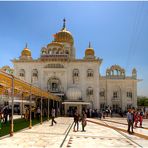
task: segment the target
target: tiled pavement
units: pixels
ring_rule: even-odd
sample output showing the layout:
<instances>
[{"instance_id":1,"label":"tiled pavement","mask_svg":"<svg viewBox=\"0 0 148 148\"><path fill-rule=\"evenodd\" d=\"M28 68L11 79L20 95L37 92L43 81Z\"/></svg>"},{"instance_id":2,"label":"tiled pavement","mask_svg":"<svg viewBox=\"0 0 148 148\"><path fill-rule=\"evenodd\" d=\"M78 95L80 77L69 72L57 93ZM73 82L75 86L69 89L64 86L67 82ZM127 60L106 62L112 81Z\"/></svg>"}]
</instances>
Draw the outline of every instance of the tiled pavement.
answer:
<instances>
[{"instance_id":1,"label":"tiled pavement","mask_svg":"<svg viewBox=\"0 0 148 148\"><path fill-rule=\"evenodd\" d=\"M53 126L50 126L50 122L44 122L41 126L40 124L35 126L30 129L26 129L16 133L15 132L13 137L8 137L1 139L0 140L0 148L11 148L9 147L18 148L41 148L45 147L54 148L59 148L60 146L65 147L80 148L84 147L85 148L97 148L108 147L106 148L115 147L120 147L124 148L133 147L148 147L148 140L143 139L133 135L129 135L121 132L118 132L113 129L92 123L88 122L87 121L86 132L81 132L81 123L80 126L80 130L77 132L73 132L73 128L70 129L73 120L72 118L60 117L56 118L57 124ZM97 121L99 120L97 119L92 119ZM68 134L69 128L70 132ZM103 121L98 121L101 122L105 122ZM127 127L123 127L121 128L125 128ZM67 134L67 139L66 137Z\"/></svg>"}]
</instances>

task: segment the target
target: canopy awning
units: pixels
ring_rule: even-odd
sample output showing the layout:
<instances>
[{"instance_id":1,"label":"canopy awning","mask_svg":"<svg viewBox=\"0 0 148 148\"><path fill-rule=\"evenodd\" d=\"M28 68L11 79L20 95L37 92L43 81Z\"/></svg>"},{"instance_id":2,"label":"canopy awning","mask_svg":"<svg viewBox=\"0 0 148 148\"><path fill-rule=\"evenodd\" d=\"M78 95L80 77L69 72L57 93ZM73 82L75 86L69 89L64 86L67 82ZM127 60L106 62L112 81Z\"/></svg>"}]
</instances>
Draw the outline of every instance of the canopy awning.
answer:
<instances>
[{"instance_id":1,"label":"canopy awning","mask_svg":"<svg viewBox=\"0 0 148 148\"><path fill-rule=\"evenodd\" d=\"M62 104L77 105L90 105L92 103L88 102L62 102Z\"/></svg>"}]
</instances>

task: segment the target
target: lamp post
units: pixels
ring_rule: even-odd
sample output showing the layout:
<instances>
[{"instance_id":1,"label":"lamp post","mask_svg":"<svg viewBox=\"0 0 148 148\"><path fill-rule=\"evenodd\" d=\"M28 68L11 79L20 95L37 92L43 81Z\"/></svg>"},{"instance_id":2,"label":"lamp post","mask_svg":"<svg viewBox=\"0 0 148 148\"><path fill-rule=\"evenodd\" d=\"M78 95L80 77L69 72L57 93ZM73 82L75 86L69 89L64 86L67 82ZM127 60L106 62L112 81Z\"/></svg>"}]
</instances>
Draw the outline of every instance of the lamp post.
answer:
<instances>
[{"instance_id":1,"label":"lamp post","mask_svg":"<svg viewBox=\"0 0 148 148\"><path fill-rule=\"evenodd\" d=\"M41 119L40 124L42 124L42 94L41 97Z\"/></svg>"},{"instance_id":2,"label":"lamp post","mask_svg":"<svg viewBox=\"0 0 148 148\"><path fill-rule=\"evenodd\" d=\"M47 115L48 113L47 117L48 115L47 119L49 122L49 97L48 100L48 112Z\"/></svg>"},{"instance_id":3,"label":"lamp post","mask_svg":"<svg viewBox=\"0 0 148 148\"><path fill-rule=\"evenodd\" d=\"M31 91L32 87L32 83L30 86L30 97L29 95L30 101L30 116L29 125L29 129L33 128L32 127L32 116L31 118L32 110L31 112L32 107L31 103L32 99L32 89Z\"/></svg>"},{"instance_id":4,"label":"lamp post","mask_svg":"<svg viewBox=\"0 0 148 148\"><path fill-rule=\"evenodd\" d=\"M23 91L21 95L22 100L21 113L21 118L23 118Z\"/></svg>"},{"instance_id":5,"label":"lamp post","mask_svg":"<svg viewBox=\"0 0 148 148\"><path fill-rule=\"evenodd\" d=\"M11 74L12 78L12 84L11 88L12 86L11 91L12 106L11 104L12 108L11 106L12 109L11 116L11 123L10 132L10 136L13 136L14 128L13 118L14 108L14 76L12 75Z\"/></svg>"}]
</instances>

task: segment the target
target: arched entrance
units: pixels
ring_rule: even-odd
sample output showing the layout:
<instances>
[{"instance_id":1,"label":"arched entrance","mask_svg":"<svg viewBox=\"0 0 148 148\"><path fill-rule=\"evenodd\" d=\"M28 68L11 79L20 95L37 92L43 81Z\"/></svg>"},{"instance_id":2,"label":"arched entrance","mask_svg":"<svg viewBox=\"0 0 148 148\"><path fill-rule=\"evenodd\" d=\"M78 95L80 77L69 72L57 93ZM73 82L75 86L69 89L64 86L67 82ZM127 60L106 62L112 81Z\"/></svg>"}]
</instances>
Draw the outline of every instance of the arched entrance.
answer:
<instances>
[{"instance_id":1,"label":"arched entrance","mask_svg":"<svg viewBox=\"0 0 148 148\"><path fill-rule=\"evenodd\" d=\"M51 78L50 77L47 83L47 90L50 92L61 92L61 82L58 78L54 77Z\"/></svg>"}]
</instances>

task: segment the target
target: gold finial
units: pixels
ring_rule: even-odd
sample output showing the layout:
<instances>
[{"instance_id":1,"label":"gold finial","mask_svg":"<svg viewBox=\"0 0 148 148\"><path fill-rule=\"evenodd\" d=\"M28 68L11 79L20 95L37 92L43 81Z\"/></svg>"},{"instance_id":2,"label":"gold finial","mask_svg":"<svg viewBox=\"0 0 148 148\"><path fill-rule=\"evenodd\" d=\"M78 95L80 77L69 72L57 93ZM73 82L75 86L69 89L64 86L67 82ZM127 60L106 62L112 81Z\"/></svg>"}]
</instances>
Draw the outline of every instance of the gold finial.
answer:
<instances>
[{"instance_id":1,"label":"gold finial","mask_svg":"<svg viewBox=\"0 0 148 148\"><path fill-rule=\"evenodd\" d=\"M91 42L89 42L89 48L91 48Z\"/></svg>"},{"instance_id":2,"label":"gold finial","mask_svg":"<svg viewBox=\"0 0 148 148\"><path fill-rule=\"evenodd\" d=\"M63 22L63 26L62 30L66 29L66 19L64 17Z\"/></svg>"},{"instance_id":3,"label":"gold finial","mask_svg":"<svg viewBox=\"0 0 148 148\"><path fill-rule=\"evenodd\" d=\"M28 48L27 42L25 48Z\"/></svg>"}]
</instances>

